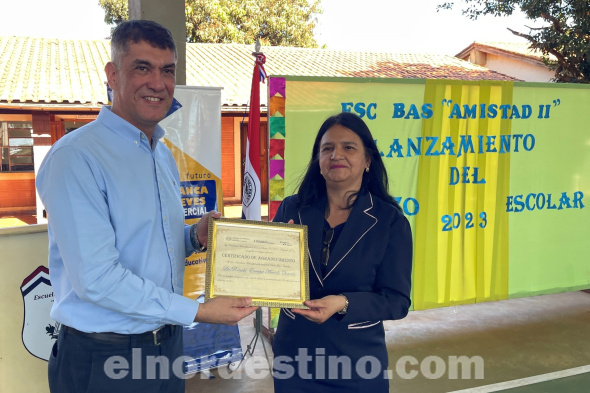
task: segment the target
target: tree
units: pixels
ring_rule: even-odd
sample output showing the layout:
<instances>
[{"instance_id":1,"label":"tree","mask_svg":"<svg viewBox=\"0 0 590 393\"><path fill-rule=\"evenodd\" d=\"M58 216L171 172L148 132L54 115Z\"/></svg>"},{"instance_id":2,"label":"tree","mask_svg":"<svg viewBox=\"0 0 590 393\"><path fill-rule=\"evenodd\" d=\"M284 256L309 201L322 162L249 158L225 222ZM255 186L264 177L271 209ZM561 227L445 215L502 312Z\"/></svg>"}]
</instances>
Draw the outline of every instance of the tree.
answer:
<instances>
[{"instance_id":1,"label":"tree","mask_svg":"<svg viewBox=\"0 0 590 393\"><path fill-rule=\"evenodd\" d=\"M555 82L590 83L590 1L583 0L464 0L466 4L461 12L474 21L481 15L508 16L519 8L529 20L545 22L542 27L531 27L525 26L530 32L524 33L509 29L514 34L530 41L530 48L540 50L543 55L544 62L555 71ZM452 9L454 2L447 2L437 6L438 10L445 9ZM550 60L549 55L553 55L556 60Z\"/></svg>"},{"instance_id":2,"label":"tree","mask_svg":"<svg viewBox=\"0 0 590 393\"><path fill-rule=\"evenodd\" d=\"M230 43L253 44L258 37L262 45L306 47L318 47L313 32L317 22L317 15L322 13L320 6L321 0L186 0L185 5L187 42ZM128 0L99 0L99 4L105 11L105 23L110 24L116 24L128 19Z\"/></svg>"}]
</instances>

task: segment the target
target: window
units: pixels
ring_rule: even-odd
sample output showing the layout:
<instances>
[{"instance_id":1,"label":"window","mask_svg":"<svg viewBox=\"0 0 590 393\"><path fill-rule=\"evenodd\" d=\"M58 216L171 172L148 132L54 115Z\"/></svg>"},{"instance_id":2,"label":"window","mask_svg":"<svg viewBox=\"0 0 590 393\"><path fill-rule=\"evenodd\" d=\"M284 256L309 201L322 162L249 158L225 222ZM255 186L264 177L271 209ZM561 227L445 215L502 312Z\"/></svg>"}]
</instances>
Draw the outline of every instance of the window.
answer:
<instances>
[{"instance_id":1,"label":"window","mask_svg":"<svg viewBox=\"0 0 590 393\"><path fill-rule=\"evenodd\" d=\"M23 122L13 121L11 122L0 122L0 172L34 172L34 167L33 149L32 126L31 122Z\"/></svg>"}]
</instances>

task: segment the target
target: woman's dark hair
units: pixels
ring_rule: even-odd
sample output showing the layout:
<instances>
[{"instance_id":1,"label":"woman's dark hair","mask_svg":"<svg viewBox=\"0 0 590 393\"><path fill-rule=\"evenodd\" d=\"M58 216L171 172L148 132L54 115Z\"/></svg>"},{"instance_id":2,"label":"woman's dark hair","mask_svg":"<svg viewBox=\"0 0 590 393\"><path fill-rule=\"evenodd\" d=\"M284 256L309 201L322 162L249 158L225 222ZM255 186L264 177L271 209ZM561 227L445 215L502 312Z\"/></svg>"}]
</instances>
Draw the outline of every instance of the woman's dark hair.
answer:
<instances>
[{"instance_id":1,"label":"woman's dark hair","mask_svg":"<svg viewBox=\"0 0 590 393\"><path fill-rule=\"evenodd\" d=\"M368 191L374 195L386 201L399 209L399 205L387 190L389 186L387 173L378 149L369 129L365 123L361 118L354 114L346 112L332 116L325 120L321 126L316 136L312 151L311 158L304 176L298 188L297 194L299 202L302 206L308 206L317 200L326 196L326 185L324 177L320 174L319 157L319 150L321 140L327 130L336 125L340 125L349 129L359 136L364 146L366 154L370 159L370 167L368 172L363 171L363 177L360 190L349 197L349 208L359 194Z\"/></svg>"}]
</instances>

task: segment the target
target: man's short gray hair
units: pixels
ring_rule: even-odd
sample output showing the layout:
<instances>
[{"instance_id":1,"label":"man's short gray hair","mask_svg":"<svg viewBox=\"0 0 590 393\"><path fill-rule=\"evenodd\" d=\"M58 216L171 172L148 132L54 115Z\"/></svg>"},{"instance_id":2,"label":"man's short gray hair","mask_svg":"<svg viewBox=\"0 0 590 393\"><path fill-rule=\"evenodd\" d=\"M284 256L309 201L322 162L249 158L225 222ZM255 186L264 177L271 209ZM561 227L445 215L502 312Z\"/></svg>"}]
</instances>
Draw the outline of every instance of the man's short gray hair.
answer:
<instances>
[{"instance_id":1,"label":"man's short gray hair","mask_svg":"<svg viewBox=\"0 0 590 393\"><path fill-rule=\"evenodd\" d=\"M130 20L122 22L114 29L111 40L111 60L119 67L122 57L129 51L129 42L137 43L144 41L155 47L165 50L166 49L172 49L176 57L177 55L176 46L171 32L165 27L156 22L147 20Z\"/></svg>"}]
</instances>

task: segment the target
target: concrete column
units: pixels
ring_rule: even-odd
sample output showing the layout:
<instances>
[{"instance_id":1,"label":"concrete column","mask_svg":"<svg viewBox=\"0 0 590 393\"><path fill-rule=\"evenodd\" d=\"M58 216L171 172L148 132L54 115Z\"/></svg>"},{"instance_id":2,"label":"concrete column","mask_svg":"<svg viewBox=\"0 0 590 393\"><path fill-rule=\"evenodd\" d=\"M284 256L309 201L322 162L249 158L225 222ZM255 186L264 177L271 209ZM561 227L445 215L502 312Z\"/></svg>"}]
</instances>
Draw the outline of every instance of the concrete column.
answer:
<instances>
[{"instance_id":1,"label":"concrete column","mask_svg":"<svg viewBox=\"0 0 590 393\"><path fill-rule=\"evenodd\" d=\"M178 55L176 81L176 85L186 85L186 29L185 6L184 0L169 0L165 1L159 0L128 0L129 12L129 19L142 20L152 20L161 24L170 30L174 38L177 48Z\"/></svg>"}]
</instances>

